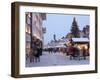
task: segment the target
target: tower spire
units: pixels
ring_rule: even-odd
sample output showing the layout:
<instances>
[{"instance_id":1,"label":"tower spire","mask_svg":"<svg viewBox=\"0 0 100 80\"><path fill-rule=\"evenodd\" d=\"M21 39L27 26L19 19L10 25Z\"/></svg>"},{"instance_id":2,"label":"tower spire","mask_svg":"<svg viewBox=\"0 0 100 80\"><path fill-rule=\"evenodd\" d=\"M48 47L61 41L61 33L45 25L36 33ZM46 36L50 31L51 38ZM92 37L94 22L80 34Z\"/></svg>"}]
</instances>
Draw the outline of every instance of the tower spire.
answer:
<instances>
[{"instance_id":1,"label":"tower spire","mask_svg":"<svg viewBox=\"0 0 100 80\"><path fill-rule=\"evenodd\" d=\"M78 26L77 23L75 16L73 19L72 26L73 27L74 26Z\"/></svg>"},{"instance_id":2,"label":"tower spire","mask_svg":"<svg viewBox=\"0 0 100 80\"><path fill-rule=\"evenodd\" d=\"M71 33L73 36L74 37L79 37L79 30L77 22L75 17L74 16L71 28Z\"/></svg>"}]
</instances>

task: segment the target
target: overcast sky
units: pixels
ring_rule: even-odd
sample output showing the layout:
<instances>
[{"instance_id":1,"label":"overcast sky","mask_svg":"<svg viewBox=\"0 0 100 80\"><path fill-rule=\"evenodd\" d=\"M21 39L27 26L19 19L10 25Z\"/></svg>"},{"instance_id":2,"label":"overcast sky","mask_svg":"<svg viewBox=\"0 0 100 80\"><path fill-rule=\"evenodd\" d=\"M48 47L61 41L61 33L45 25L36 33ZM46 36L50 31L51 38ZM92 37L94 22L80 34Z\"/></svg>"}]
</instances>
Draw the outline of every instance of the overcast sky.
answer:
<instances>
[{"instance_id":1,"label":"overcast sky","mask_svg":"<svg viewBox=\"0 0 100 80\"><path fill-rule=\"evenodd\" d=\"M69 15L65 14L67 15L63 14L46 14L46 19L47 20L43 21L43 26L46 27L46 33L44 35L44 42L46 45L49 41L50 43L50 40L53 40L53 35L55 34L57 39L59 39L64 36L68 33L70 32L71 27L73 20L74 16L75 17L78 24L80 30L82 30L84 26L88 25L91 23L89 22L90 20L89 21L90 17L89 15Z\"/></svg>"}]
</instances>

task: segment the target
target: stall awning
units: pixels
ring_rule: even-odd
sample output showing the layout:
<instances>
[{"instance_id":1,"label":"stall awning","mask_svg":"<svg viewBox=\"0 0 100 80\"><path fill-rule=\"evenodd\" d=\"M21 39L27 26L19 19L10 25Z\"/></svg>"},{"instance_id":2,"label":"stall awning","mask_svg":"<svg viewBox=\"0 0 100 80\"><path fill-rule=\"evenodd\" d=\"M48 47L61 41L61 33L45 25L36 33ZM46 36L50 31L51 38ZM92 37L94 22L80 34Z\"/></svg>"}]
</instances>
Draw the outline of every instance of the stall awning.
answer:
<instances>
[{"instance_id":1,"label":"stall awning","mask_svg":"<svg viewBox=\"0 0 100 80\"><path fill-rule=\"evenodd\" d=\"M72 38L73 42L89 42L89 39L87 38Z\"/></svg>"}]
</instances>

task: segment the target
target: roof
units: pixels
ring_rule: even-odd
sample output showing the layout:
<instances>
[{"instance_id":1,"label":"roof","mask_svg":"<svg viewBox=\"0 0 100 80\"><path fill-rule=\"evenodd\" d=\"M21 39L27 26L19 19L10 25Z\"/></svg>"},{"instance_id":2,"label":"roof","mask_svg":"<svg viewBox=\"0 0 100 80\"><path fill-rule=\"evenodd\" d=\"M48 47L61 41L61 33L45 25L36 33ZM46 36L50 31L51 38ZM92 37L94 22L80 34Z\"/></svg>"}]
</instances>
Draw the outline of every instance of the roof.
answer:
<instances>
[{"instance_id":1,"label":"roof","mask_svg":"<svg viewBox=\"0 0 100 80\"><path fill-rule=\"evenodd\" d=\"M87 38L73 38L71 39L75 42L89 42L89 39Z\"/></svg>"}]
</instances>

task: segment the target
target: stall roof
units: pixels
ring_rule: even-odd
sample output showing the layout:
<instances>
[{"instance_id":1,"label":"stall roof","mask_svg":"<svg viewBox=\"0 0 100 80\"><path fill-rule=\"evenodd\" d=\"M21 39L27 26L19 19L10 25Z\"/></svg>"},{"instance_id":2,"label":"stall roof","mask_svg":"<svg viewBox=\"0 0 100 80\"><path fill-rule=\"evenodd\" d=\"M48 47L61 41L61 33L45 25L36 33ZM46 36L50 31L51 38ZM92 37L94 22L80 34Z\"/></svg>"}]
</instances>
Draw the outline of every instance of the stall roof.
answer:
<instances>
[{"instance_id":1,"label":"stall roof","mask_svg":"<svg viewBox=\"0 0 100 80\"><path fill-rule=\"evenodd\" d=\"M73 38L71 39L75 42L89 42L89 39L87 38Z\"/></svg>"}]
</instances>

